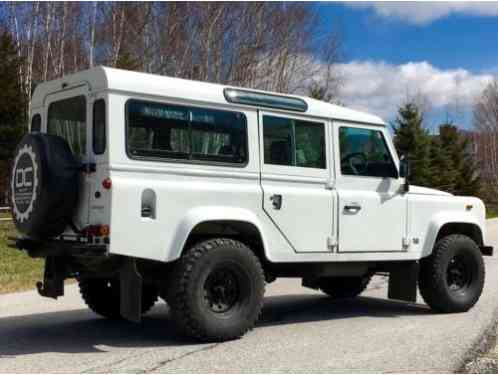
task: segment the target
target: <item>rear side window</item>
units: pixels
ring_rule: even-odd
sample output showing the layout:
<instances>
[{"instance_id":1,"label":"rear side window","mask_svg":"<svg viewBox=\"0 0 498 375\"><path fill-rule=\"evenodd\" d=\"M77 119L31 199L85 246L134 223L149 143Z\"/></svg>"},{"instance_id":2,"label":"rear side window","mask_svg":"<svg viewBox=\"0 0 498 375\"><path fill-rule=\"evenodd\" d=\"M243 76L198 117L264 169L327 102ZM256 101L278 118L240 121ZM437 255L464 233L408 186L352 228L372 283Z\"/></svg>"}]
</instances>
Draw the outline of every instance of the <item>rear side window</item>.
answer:
<instances>
[{"instance_id":1,"label":"rear side window","mask_svg":"<svg viewBox=\"0 0 498 375\"><path fill-rule=\"evenodd\" d=\"M68 143L75 156L80 158L86 154L86 100L84 96L79 96L54 102L49 105L47 120L47 130L48 134L58 135L65 139Z\"/></svg>"},{"instance_id":2,"label":"rear side window","mask_svg":"<svg viewBox=\"0 0 498 375\"><path fill-rule=\"evenodd\" d=\"M246 118L243 113L149 102L134 100L130 100L126 105L127 123L127 152L132 157L136 157L160 159L170 159L215 162L243 165L248 161L247 149L247 129Z\"/></svg>"},{"instance_id":3,"label":"rear side window","mask_svg":"<svg viewBox=\"0 0 498 375\"><path fill-rule=\"evenodd\" d=\"M41 130L41 118L40 114L36 114L32 117L31 126L31 132L40 132Z\"/></svg>"},{"instance_id":4,"label":"rear side window","mask_svg":"<svg viewBox=\"0 0 498 375\"><path fill-rule=\"evenodd\" d=\"M269 164L324 169L326 168L325 135L324 123L313 122L273 116L263 116L264 154L264 163Z\"/></svg>"},{"instance_id":5,"label":"rear side window","mask_svg":"<svg viewBox=\"0 0 498 375\"><path fill-rule=\"evenodd\" d=\"M100 100L95 101L93 107L93 149L95 154L102 154L105 152L106 144L106 122L105 124L106 112L105 101L102 99L98 99Z\"/></svg>"}]
</instances>

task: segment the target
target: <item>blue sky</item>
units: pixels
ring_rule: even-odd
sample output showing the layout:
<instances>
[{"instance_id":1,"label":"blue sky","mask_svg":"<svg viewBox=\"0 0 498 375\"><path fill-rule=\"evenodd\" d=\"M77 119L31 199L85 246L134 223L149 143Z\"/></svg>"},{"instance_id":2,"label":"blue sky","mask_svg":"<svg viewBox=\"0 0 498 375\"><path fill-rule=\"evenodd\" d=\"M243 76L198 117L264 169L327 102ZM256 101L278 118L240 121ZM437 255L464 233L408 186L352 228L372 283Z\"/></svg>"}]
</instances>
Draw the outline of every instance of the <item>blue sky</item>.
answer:
<instances>
[{"instance_id":1,"label":"blue sky","mask_svg":"<svg viewBox=\"0 0 498 375\"><path fill-rule=\"evenodd\" d=\"M498 71L498 3L461 3L322 3L318 5L325 24L339 31L342 37L343 49L343 64L339 67L344 78L343 97L346 105L376 113L389 121L394 117L397 105L408 97L418 97L427 109L427 124L430 128L447 117L467 128L472 126L471 106L480 92Z\"/></svg>"}]
</instances>

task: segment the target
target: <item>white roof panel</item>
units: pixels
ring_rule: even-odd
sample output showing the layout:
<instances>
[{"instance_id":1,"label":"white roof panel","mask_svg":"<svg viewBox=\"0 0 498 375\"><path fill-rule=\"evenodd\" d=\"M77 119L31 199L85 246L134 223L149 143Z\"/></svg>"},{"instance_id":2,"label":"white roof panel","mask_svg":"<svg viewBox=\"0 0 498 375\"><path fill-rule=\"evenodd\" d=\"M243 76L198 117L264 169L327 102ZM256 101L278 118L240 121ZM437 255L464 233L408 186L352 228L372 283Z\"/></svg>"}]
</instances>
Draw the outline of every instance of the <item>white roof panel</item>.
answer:
<instances>
[{"instance_id":1,"label":"white roof panel","mask_svg":"<svg viewBox=\"0 0 498 375\"><path fill-rule=\"evenodd\" d=\"M206 102L226 105L227 103L222 90L229 86L157 75L149 74L99 66L91 69L68 75L56 80L39 84L34 92L32 104L33 108L41 106L46 95L62 89L62 84L66 83L70 87L86 82L92 91L99 91L104 89L121 91L131 93L138 93L164 97L179 98L187 100ZM356 122L380 125L385 125L384 121L377 116L306 97L288 95L303 99L309 105L306 114L314 116Z\"/></svg>"}]
</instances>

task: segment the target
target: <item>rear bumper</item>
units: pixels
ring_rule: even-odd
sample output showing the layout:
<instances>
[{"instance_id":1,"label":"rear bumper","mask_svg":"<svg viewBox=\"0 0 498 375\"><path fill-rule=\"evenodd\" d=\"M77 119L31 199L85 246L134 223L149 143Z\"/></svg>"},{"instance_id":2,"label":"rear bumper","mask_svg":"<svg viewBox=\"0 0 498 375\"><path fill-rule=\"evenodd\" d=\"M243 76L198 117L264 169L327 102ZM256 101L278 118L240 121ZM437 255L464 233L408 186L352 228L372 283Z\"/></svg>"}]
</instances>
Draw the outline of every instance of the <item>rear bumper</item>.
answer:
<instances>
[{"instance_id":1,"label":"rear bumper","mask_svg":"<svg viewBox=\"0 0 498 375\"><path fill-rule=\"evenodd\" d=\"M100 256L105 255L107 251L107 246L103 244L99 245L91 244L90 241L73 240L55 239L56 240L38 241L22 237L20 238L16 238L13 247L22 250L27 251L28 255L34 258L44 258L50 256L60 256L83 255L92 256L90 255Z\"/></svg>"}]
</instances>

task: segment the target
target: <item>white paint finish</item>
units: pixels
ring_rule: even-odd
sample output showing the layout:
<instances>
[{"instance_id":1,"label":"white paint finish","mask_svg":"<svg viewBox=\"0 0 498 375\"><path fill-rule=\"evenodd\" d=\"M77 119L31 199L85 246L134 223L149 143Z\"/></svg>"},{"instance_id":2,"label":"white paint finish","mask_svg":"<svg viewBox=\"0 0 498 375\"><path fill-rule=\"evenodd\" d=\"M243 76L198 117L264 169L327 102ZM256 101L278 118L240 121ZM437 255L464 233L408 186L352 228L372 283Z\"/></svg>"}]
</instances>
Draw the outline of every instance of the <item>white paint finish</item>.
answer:
<instances>
[{"instance_id":1,"label":"white paint finish","mask_svg":"<svg viewBox=\"0 0 498 375\"><path fill-rule=\"evenodd\" d=\"M111 223L111 253L170 262L179 257L190 232L199 223L215 220L235 220L250 223L260 231L267 258L273 262L323 262L415 260L431 252L439 227L450 222L472 223L484 228L484 209L481 202L474 198L459 198L431 189L412 186L409 194L402 192L403 179L385 179L341 175L337 132L340 125L380 130L384 135L397 168L399 164L389 133L378 118L306 98L310 110L298 114L287 111L262 111L258 114L257 108L227 103L223 96L223 86L103 68L96 68L38 86L34 96L34 107L39 113L43 108L42 129L46 129L47 96L59 98L72 97L84 81L88 85L87 102L88 124L92 122L93 100L105 98L107 106L107 152L100 157L92 154L91 125L87 128L89 160L97 163L97 173L87 177L90 212L89 224ZM243 112L247 119L249 159L247 165L240 167L178 162L135 160L128 158L125 147L125 104L130 98ZM262 133L259 117L264 113L325 123L327 169L299 168L263 164ZM155 219L141 218L141 196L145 189L151 189L156 195L157 213ZM268 197L281 193L283 201L281 210L274 210ZM357 202L362 208L357 214L345 215L344 205ZM112 178L112 191L101 189L101 181L108 176ZM474 210L464 211L464 202L472 202ZM338 239L338 248L332 249L326 245ZM402 243L405 237L411 241L410 246L403 248ZM97 189L103 194L102 198L94 199ZM63 81L69 87L61 91ZM78 215L85 215L84 209L80 209Z\"/></svg>"},{"instance_id":2,"label":"white paint finish","mask_svg":"<svg viewBox=\"0 0 498 375\"><path fill-rule=\"evenodd\" d=\"M327 245L327 240L332 234L333 198L331 191L325 188L325 182L311 183L295 183L291 178L287 181L276 181L263 174L262 183L264 194L263 209L286 238L296 252L325 252L330 251ZM274 208L272 199L273 195L280 195L282 199L281 209Z\"/></svg>"},{"instance_id":3,"label":"white paint finish","mask_svg":"<svg viewBox=\"0 0 498 375\"><path fill-rule=\"evenodd\" d=\"M397 252L406 250L401 243L406 235L407 211L407 199L402 190L403 179L356 176L342 175L340 167L339 130L340 126L354 127L378 130L378 128L368 126L334 122L333 125L336 177L335 187L338 195L338 226L339 252ZM386 129L381 129L395 164L400 165L388 133ZM360 210L347 210L346 206L359 206Z\"/></svg>"},{"instance_id":4,"label":"white paint finish","mask_svg":"<svg viewBox=\"0 0 498 375\"><path fill-rule=\"evenodd\" d=\"M91 92L97 92L104 89L121 93L127 95L146 94L151 97L186 100L192 102L226 106L227 102L222 91L229 86L149 74L111 68L101 66L69 75L62 78L37 85L33 95L33 108L43 105L43 99L47 92L61 91L63 83L70 87L85 82L89 84ZM367 123L385 126L384 121L377 116L305 97L293 96L304 100L308 106L307 115L325 118L331 118L357 122ZM231 107L240 107L251 108L250 106L232 105Z\"/></svg>"},{"instance_id":5,"label":"white paint finish","mask_svg":"<svg viewBox=\"0 0 498 375\"><path fill-rule=\"evenodd\" d=\"M452 196L443 198L441 195L434 195L430 196L411 192L408 194L409 230L409 238L419 238L419 244L411 244L411 251L420 253L421 257L430 255L440 228L445 224L450 223L464 223L476 225L481 229L484 243L487 245L485 219L485 209L481 200L473 197L458 197ZM473 205L471 210L466 209L466 205Z\"/></svg>"}]
</instances>

